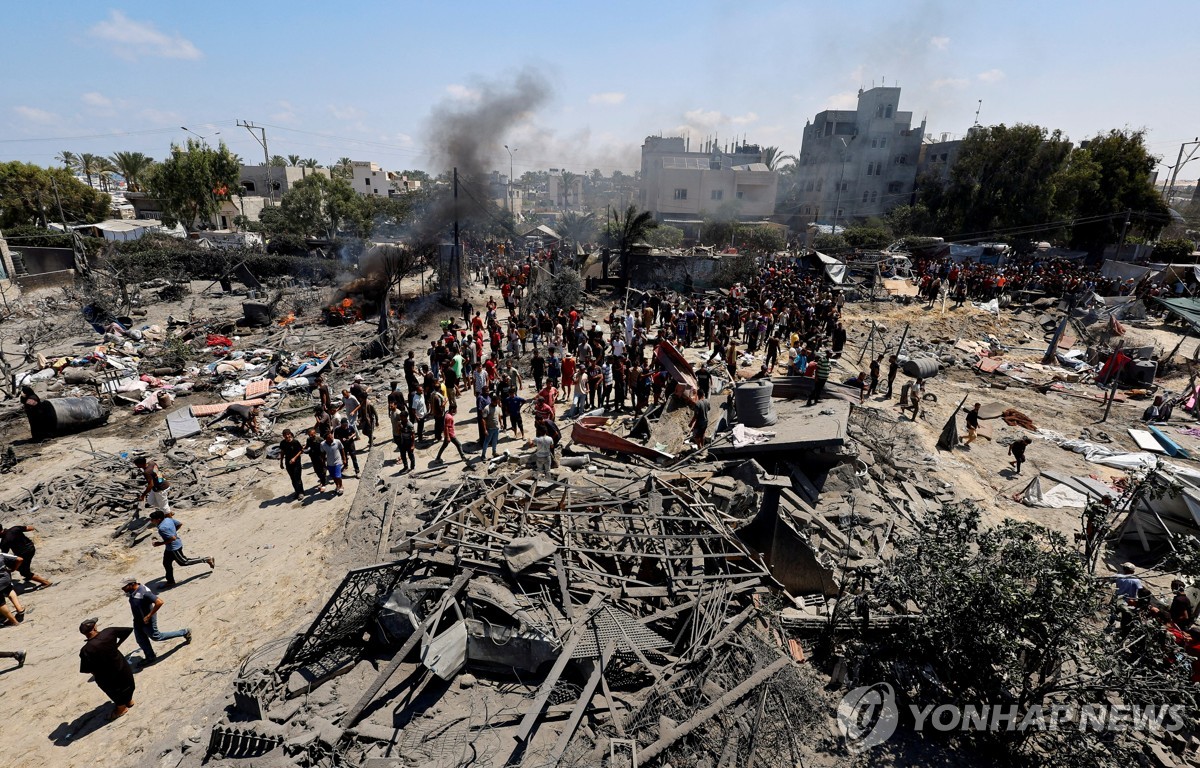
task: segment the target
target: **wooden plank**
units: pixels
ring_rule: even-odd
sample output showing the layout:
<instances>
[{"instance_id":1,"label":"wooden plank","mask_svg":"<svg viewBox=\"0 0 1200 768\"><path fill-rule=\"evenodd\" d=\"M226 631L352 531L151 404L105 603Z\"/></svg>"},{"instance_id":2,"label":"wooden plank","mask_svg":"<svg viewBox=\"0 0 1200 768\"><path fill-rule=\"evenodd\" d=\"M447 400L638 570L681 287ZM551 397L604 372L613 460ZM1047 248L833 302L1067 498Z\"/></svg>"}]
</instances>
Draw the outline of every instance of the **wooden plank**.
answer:
<instances>
[{"instance_id":1,"label":"wooden plank","mask_svg":"<svg viewBox=\"0 0 1200 768\"><path fill-rule=\"evenodd\" d=\"M384 669L379 674L372 684L341 720L343 729L352 727L382 688L398 669L406 657L428 633L424 621L413 633ZM440 616L442 608L460 592L474 574L470 571L465 571L455 579L441 597L435 616Z\"/></svg>"},{"instance_id":2,"label":"wooden plank","mask_svg":"<svg viewBox=\"0 0 1200 768\"><path fill-rule=\"evenodd\" d=\"M1152 425L1148 425L1148 429L1165 450L1168 455L1174 458L1190 458L1189 452L1156 427Z\"/></svg>"},{"instance_id":3,"label":"wooden plank","mask_svg":"<svg viewBox=\"0 0 1200 768\"><path fill-rule=\"evenodd\" d=\"M639 760L645 763L651 763L668 748L678 740L685 737L712 718L718 713L736 702L784 668L794 663L790 657L781 656L765 668L752 675L733 689L721 696L680 726L672 729L669 734L660 738L639 753Z\"/></svg>"},{"instance_id":4,"label":"wooden plank","mask_svg":"<svg viewBox=\"0 0 1200 768\"><path fill-rule=\"evenodd\" d=\"M558 766L570 743L571 739L590 704L591 700L616 647L617 639L610 639L606 646L602 649L600 658L596 661L595 666L573 710L552 751L550 761L550 766Z\"/></svg>"},{"instance_id":5,"label":"wooden plank","mask_svg":"<svg viewBox=\"0 0 1200 768\"><path fill-rule=\"evenodd\" d=\"M581 639L587 623L609 593L598 593L592 597L570 629L570 636L561 649L555 662L539 689L514 737L518 743L526 742L538 720L552 691L571 659L571 655Z\"/></svg>"},{"instance_id":6,"label":"wooden plank","mask_svg":"<svg viewBox=\"0 0 1200 768\"><path fill-rule=\"evenodd\" d=\"M1126 430L1137 446L1141 450L1159 453L1166 453L1165 448L1158 441L1150 431L1138 429L1130 428Z\"/></svg>"}]
</instances>

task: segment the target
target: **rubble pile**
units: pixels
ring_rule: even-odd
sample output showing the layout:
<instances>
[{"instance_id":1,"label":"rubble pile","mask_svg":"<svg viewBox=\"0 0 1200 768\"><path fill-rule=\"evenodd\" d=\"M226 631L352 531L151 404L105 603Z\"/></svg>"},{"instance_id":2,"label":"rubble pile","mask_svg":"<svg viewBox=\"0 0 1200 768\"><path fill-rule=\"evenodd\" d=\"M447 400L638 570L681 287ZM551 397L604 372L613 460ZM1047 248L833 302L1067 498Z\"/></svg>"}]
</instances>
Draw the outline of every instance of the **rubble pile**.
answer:
<instances>
[{"instance_id":1,"label":"rubble pile","mask_svg":"<svg viewBox=\"0 0 1200 768\"><path fill-rule=\"evenodd\" d=\"M27 488L24 497L16 497L19 501L0 503L0 520L7 519L38 527L49 532L80 526L86 527L106 524L116 518L128 517L132 511L135 520L146 521L138 516L138 497L146 485L139 472L131 463L132 457L98 451L84 451L93 457L92 461L75 470L40 481ZM222 497L210 488L203 473L185 452L173 450L160 459L164 474L172 483L172 503L193 507L218 502ZM123 532L130 523L125 523L117 532Z\"/></svg>"},{"instance_id":2,"label":"rubble pile","mask_svg":"<svg viewBox=\"0 0 1200 768\"><path fill-rule=\"evenodd\" d=\"M390 549L400 560L351 572L307 633L294 639L277 668L248 672L239 683L239 722L218 724L209 747L213 757L223 756L230 729L253 732L265 752L277 742L297 765L327 765L334 754L354 765L376 756L431 766L459 765L472 759L483 765L622 765L636 751L638 764L696 765L716 754L735 764L782 754L799 761L805 703L815 695L799 644L786 638L776 612L781 605L794 606L751 549L737 538L707 485L713 472L694 470L634 477L575 475L564 481L540 479L529 471L492 478L474 476L438 494L421 528ZM363 655L380 658L379 673ZM335 684L322 681L349 669Z\"/></svg>"}]
</instances>

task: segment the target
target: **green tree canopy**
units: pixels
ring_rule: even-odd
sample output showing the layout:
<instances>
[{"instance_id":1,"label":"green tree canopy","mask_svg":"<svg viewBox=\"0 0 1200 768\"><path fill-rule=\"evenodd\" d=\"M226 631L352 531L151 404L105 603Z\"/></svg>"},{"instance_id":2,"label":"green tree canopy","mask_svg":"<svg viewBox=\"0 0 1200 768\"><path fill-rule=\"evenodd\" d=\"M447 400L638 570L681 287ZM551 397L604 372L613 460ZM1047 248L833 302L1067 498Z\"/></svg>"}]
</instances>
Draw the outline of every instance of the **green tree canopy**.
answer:
<instances>
[{"instance_id":1,"label":"green tree canopy","mask_svg":"<svg viewBox=\"0 0 1200 768\"><path fill-rule=\"evenodd\" d=\"M128 191L137 192L142 191L145 182L155 162L152 158L140 152L121 151L113 154L109 159L116 171L125 179Z\"/></svg>"},{"instance_id":2,"label":"green tree canopy","mask_svg":"<svg viewBox=\"0 0 1200 768\"><path fill-rule=\"evenodd\" d=\"M919 532L901 539L874 585L873 603L913 607L920 620L902 622L895 633L862 638L851 655L866 661L873 680L890 679L902 668L919 669L923 682L904 687L912 705L1002 705L1015 707L1019 718L1057 703L1077 707L1119 699L1126 705L1195 705L1195 688L1188 680L1189 664L1162 662L1173 653L1161 627L1135 614L1126 626L1107 632L1104 626L1113 596L1111 584L1094 578L1086 557L1065 536L1032 523L1008 519L994 527L983 527L979 510L971 505L948 505L926 516ZM970 733L971 745L990 748L1007 766L1044 765L1048 754L1056 766L1136 765L1144 745L1135 735L1062 729Z\"/></svg>"},{"instance_id":3,"label":"green tree canopy","mask_svg":"<svg viewBox=\"0 0 1200 768\"><path fill-rule=\"evenodd\" d=\"M313 174L297 182L282 196L280 205L285 231L309 237L323 237L333 239L339 232L346 231L358 237L369 235L373 218L373 212L363 198L356 194L346 180Z\"/></svg>"},{"instance_id":4,"label":"green tree canopy","mask_svg":"<svg viewBox=\"0 0 1200 768\"><path fill-rule=\"evenodd\" d=\"M892 232L881 227L865 226L852 226L846 228L842 234L849 245L853 247L874 250L882 249L892 242L894 238Z\"/></svg>"},{"instance_id":5,"label":"green tree canopy","mask_svg":"<svg viewBox=\"0 0 1200 768\"><path fill-rule=\"evenodd\" d=\"M922 200L934 213L938 226L947 233L989 233L997 230L1025 227L1035 228L1058 220L1063 212L1058 194L1063 172L1071 152L1071 145L1060 131L1051 132L1040 126L1018 124L1011 127L1001 125L974 130L963 142L958 159L951 169L950 179L943 189L931 184L922 189ZM1049 234L1060 227L1048 227L1040 233Z\"/></svg>"},{"instance_id":6,"label":"green tree canopy","mask_svg":"<svg viewBox=\"0 0 1200 768\"><path fill-rule=\"evenodd\" d=\"M230 191L236 188L240 174L240 165L223 141L216 149L198 140L188 139L186 146L172 145L170 156L156 167L150 177L148 186L151 195L161 201L165 223L169 225L180 223L189 230L206 224L218 213L221 199L229 199Z\"/></svg>"},{"instance_id":7,"label":"green tree canopy","mask_svg":"<svg viewBox=\"0 0 1200 768\"><path fill-rule=\"evenodd\" d=\"M47 226L51 222L60 222L59 201L68 223L92 223L103 220L109 215L110 197L77 180L71 171L63 168L43 168L36 165L13 161L0 164L0 226L31 225Z\"/></svg>"},{"instance_id":8,"label":"green tree canopy","mask_svg":"<svg viewBox=\"0 0 1200 768\"><path fill-rule=\"evenodd\" d=\"M645 239L651 245L658 248L678 248L682 246L685 234L682 229L669 225L660 225L648 232Z\"/></svg>"},{"instance_id":9,"label":"green tree canopy","mask_svg":"<svg viewBox=\"0 0 1200 768\"><path fill-rule=\"evenodd\" d=\"M629 270L628 261L631 247L636 243L645 239L648 233L658 226L651 213L647 211L639 211L636 206L631 204L623 212L616 211L606 227L605 237L610 246L618 251L622 262L622 277L628 280Z\"/></svg>"},{"instance_id":10,"label":"green tree canopy","mask_svg":"<svg viewBox=\"0 0 1200 768\"><path fill-rule=\"evenodd\" d=\"M1151 174L1158 160L1146 149L1144 132L1111 130L1086 142L1072 153L1066 175L1064 194L1070 204L1074 219L1081 220L1073 227L1071 239L1075 247L1090 248L1117 241L1123 226L1125 210L1132 211L1131 222L1145 238L1153 238L1169 221L1168 208L1151 182Z\"/></svg>"}]
</instances>

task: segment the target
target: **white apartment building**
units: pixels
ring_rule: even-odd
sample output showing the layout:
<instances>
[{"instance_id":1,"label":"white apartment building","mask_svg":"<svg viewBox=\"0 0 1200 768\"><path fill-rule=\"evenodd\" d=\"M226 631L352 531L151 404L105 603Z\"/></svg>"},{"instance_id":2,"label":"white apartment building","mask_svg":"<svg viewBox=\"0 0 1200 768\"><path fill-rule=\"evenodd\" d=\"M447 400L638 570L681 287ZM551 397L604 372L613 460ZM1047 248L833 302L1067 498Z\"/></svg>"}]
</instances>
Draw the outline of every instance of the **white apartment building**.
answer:
<instances>
[{"instance_id":1,"label":"white apartment building","mask_svg":"<svg viewBox=\"0 0 1200 768\"><path fill-rule=\"evenodd\" d=\"M391 196L391 180L390 175L374 162L366 161L352 161L352 168L353 176L351 182L351 186L358 194L366 196L385 197Z\"/></svg>"},{"instance_id":2,"label":"white apartment building","mask_svg":"<svg viewBox=\"0 0 1200 768\"><path fill-rule=\"evenodd\" d=\"M646 138L642 148L640 207L653 213L658 221L686 222L722 211L733 212L740 220L758 220L774 214L779 175L762 163L761 149L756 145L738 145L730 153L714 146L708 152L689 152L689 141L681 137L651 137Z\"/></svg>"}]
</instances>

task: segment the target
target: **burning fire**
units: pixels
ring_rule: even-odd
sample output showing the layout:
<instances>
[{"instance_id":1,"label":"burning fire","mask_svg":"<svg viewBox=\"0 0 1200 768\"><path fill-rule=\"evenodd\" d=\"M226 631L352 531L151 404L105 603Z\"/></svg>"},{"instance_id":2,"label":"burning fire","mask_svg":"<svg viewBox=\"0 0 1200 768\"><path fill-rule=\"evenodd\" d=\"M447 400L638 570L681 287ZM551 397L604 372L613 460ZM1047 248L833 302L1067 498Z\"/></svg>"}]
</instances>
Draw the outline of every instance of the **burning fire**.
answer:
<instances>
[{"instance_id":1,"label":"burning fire","mask_svg":"<svg viewBox=\"0 0 1200 768\"><path fill-rule=\"evenodd\" d=\"M342 299L340 303L331 304L325 311L325 318L327 323L338 325L343 324L353 324L363 319L361 311L354 304L354 302L350 297Z\"/></svg>"}]
</instances>

